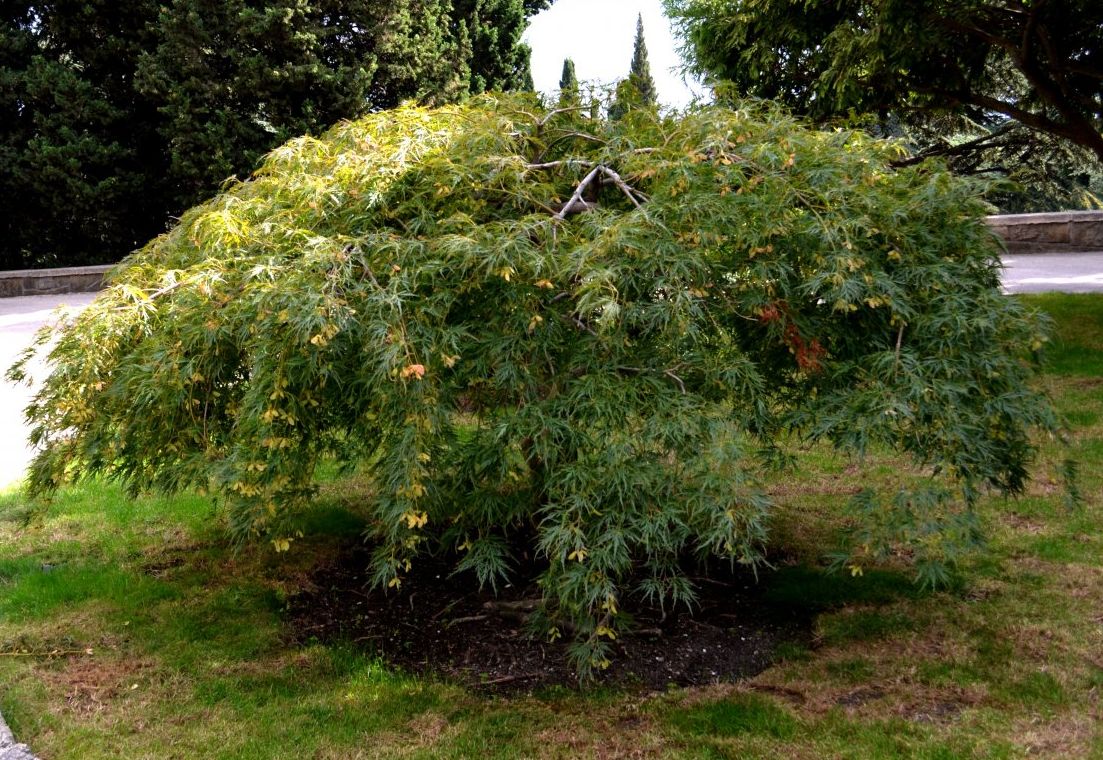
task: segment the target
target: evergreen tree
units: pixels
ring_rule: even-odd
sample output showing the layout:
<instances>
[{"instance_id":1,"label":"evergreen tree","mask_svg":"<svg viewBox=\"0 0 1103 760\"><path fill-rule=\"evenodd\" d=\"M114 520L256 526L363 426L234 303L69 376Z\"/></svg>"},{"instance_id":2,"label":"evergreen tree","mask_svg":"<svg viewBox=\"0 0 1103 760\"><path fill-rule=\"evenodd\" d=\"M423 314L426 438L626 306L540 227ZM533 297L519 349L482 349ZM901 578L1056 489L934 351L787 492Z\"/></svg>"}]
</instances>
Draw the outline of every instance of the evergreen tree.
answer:
<instances>
[{"instance_id":1,"label":"evergreen tree","mask_svg":"<svg viewBox=\"0 0 1103 760\"><path fill-rule=\"evenodd\" d=\"M0 268L117 260L163 229L171 217L214 192L227 177L246 177L269 149L295 135L316 132L338 120L414 98L428 103L453 101L485 88L510 89L524 86L530 50L519 43L527 15L547 6L547 0L163 0L59 0L50 3L12 0L0 8L0 205Z\"/></svg>"},{"instance_id":2,"label":"evergreen tree","mask_svg":"<svg viewBox=\"0 0 1103 760\"><path fill-rule=\"evenodd\" d=\"M657 89L651 74L644 34L642 14L638 16L634 48L629 77L629 81L635 91L639 104L649 106L657 103Z\"/></svg>"},{"instance_id":3,"label":"evergreen tree","mask_svg":"<svg viewBox=\"0 0 1103 760\"><path fill-rule=\"evenodd\" d=\"M638 16L633 54L628 77L618 84L614 101L610 107L610 118L619 119L632 107L651 107L657 103L657 89L651 73L645 41L642 14Z\"/></svg>"},{"instance_id":4,"label":"evergreen tree","mask_svg":"<svg viewBox=\"0 0 1103 760\"><path fill-rule=\"evenodd\" d=\"M550 0L453 0L452 18L465 25L471 42L469 90L474 93L490 90L524 90L525 84L524 76L529 64L530 49L520 42L528 17L550 5Z\"/></svg>"},{"instance_id":5,"label":"evergreen tree","mask_svg":"<svg viewBox=\"0 0 1103 760\"><path fill-rule=\"evenodd\" d=\"M518 83L514 89L521 92L535 93L535 85L531 65L531 48L522 42L518 46L523 49L522 56L522 60L518 62L520 67L516 74L516 78Z\"/></svg>"},{"instance_id":6,"label":"evergreen tree","mask_svg":"<svg viewBox=\"0 0 1103 760\"><path fill-rule=\"evenodd\" d=\"M1103 165L1103 4L1095 0L1054 0L1046 3L1015 0L972 0L962 3L885 0L778 0L774 2L746 2L742 0L665 0L669 13L681 27L696 72L734 85L738 95L776 99L815 121L834 121L857 114L894 115L910 124L952 135L970 122L994 131L1007 120L1081 147Z\"/></svg>"},{"instance_id":7,"label":"evergreen tree","mask_svg":"<svg viewBox=\"0 0 1103 760\"><path fill-rule=\"evenodd\" d=\"M568 107L576 105L580 102L580 89L573 60L570 58L565 58L559 83L560 97L560 103L561 107Z\"/></svg>"},{"instance_id":8,"label":"evergreen tree","mask_svg":"<svg viewBox=\"0 0 1103 760\"><path fill-rule=\"evenodd\" d=\"M373 0L321 0L309 3L292 0L176 0L161 9L157 24L160 31L158 46L142 61L137 77L139 92L160 104L161 136L171 153L172 205L179 210L204 198L225 178L250 172L273 145L360 112L366 107L389 108L406 98L419 96L429 100L452 100L466 93L469 73L457 39L449 33L448 0L401 0L384 4Z\"/></svg>"},{"instance_id":9,"label":"evergreen tree","mask_svg":"<svg viewBox=\"0 0 1103 760\"><path fill-rule=\"evenodd\" d=\"M151 36L146 24L136 20L150 17L157 4L151 0L66 0L45 7L33 1L6 3L0 11L0 208L0 268L67 263L76 258L88 264L117 258L162 229L165 216L159 204L165 166L155 130L157 111L132 91L132 74L143 51L149 47Z\"/></svg>"}]
</instances>

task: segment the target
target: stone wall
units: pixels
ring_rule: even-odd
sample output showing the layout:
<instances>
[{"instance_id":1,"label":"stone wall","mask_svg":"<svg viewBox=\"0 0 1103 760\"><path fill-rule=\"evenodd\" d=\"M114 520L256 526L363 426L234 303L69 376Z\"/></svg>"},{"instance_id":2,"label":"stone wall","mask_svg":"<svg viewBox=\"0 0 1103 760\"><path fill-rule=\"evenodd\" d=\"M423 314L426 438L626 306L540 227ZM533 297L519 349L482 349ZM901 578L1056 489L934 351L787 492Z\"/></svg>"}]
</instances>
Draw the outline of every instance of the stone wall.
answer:
<instances>
[{"instance_id":1,"label":"stone wall","mask_svg":"<svg viewBox=\"0 0 1103 760\"><path fill-rule=\"evenodd\" d=\"M1058 252L1103 251L1103 211L1076 211L1066 212L988 216L986 221L997 235L1003 239L1011 251L1020 253L1031 252Z\"/></svg>"},{"instance_id":2,"label":"stone wall","mask_svg":"<svg viewBox=\"0 0 1103 760\"><path fill-rule=\"evenodd\" d=\"M102 289L105 273L112 269L112 264L102 266L74 267L49 269L13 270L0 271L0 297L58 294L80 292L93 292Z\"/></svg>"}]
</instances>

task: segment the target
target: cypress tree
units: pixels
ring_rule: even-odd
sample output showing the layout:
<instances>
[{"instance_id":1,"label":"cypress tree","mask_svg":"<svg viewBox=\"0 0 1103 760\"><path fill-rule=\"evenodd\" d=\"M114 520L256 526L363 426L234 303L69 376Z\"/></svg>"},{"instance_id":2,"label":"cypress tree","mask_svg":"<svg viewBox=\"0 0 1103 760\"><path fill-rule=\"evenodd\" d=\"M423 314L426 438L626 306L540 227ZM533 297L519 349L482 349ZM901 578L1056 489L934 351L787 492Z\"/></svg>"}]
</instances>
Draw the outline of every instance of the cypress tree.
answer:
<instances>
[{"instance_id":1,"label":"cypress tree","mask_svg":"<svg viewBox=\"0 0 1103 760\"><path fill-rule=\"evenodd\" d=\"M644 34L642 18L642 13L638 16L633 55L630 69L629 80L634 90L639 104L649 106L657 104L657 91L655 83L651 74Z\"/></svg>"},{"instance_id":2,"label":"cypress tree","mask_svg":"<svg viewBox=\"0 0 1103 760\"><path fill-rule=\"evenodd\" d=\"M620 119L630 108L642 106L647 107L654 106L657 102L657 93L656 86L650 72L650 67L643 30L642 13L638 18L632 59L628 77L617 84L614 101L610 106L609 117L614 120Z\"/></svg>"},{"instance_id":3,"label":"cypress tree","mask_svg":"<svg viewBox=\"0 0 1103 760\"><path fill-rule=\"evenodd\" d=\"M518 83L515 89L521 92L527 92L531 93L535 92L535 85L532 72L531 63L531 48L524 43L520 43L519 47L523 48L522 59L518 64L520 68L518 70L516 76Z\"/></svg>"},{"instance_id":4,"label":"cypress tree","mask_svg":"<svg viewBox=\"0 0 1103 760\"><path fill-rule=\"evenodd\" d=\"M561 77L559 82L560 96L560 102L561 106L569 107L578 104L580 99L579 85L573 60L569 57L564 59L563 67Z\"/></svg>"},{"instance_id":5,"label":"cypress tree","mask_svg":"<svg viewBox=\"0 0 1103 760\"><path fill-rule=\"evenodd\" d=\"M452 18L465 23L471 42L469 91L476 93L491 90L525 90L525 72L529 64L530 49L520 42L528 17L550 5L550 0L453 0Z\"/></svg>"}]
</instances>

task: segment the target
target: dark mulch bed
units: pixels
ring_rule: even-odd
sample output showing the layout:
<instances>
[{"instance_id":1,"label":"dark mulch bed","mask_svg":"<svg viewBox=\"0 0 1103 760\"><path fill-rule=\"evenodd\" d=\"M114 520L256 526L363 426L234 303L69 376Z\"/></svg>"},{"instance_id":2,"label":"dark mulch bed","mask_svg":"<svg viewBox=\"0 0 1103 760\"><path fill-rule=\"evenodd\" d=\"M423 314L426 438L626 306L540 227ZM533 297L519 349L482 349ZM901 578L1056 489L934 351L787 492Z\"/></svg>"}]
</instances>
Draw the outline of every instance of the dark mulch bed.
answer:
<instances>
[{"instance_id":1,"label":"dark mulch bed","mask_svg":"<svg viewBox=\"0 0 1103 760\"><path fill-rule=\"evenodd\" d=\"M519 613L501 608L540 596L533 581L513 583L497 591L475 591L472 577L451 575L453 564L423 559L405 579L399 592L372 589L367 576L368 551L353 547L334 565L314 574L312 588L290 598L288 609L295 641L348 642L408 671L440 677L491 691L525 691L552 686L578 686L577 677L568 663L563 642L550 643L527 635ZM721 564L697 579L699 600L692 612L682 608L663 612L632 599L625 609L635 617L637 632L616 641L613 665L597 679L600 683L632 688L655 689L733 681L755 675L771 664L780 643L810 643L812 617L807 610L786 608L768 601L770 572L754 574ZM535 578L537 570L531 567L525 576Z\"/></svg>"}]
</instances>

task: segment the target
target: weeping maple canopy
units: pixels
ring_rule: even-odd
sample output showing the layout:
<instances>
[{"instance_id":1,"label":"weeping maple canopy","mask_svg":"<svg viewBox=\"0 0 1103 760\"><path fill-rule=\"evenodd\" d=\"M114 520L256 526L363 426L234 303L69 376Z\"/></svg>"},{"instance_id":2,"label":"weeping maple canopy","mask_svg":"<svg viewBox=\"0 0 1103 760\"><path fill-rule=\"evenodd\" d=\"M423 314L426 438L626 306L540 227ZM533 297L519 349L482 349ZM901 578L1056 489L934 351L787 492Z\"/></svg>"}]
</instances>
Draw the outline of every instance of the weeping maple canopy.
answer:
<instances>
[{"instance_id":1,"label":"weeping maple canopy","mask_svg":"<svg viewBox=\"0 0 1103 760\"><path fill-rule=\"evenodd\" d=\"M71 479L101 474L140 489L212 488L225 498L234 528L288 549L322 458L365 464L374 480L374 579L393 588L425 552L447 552L482 585L500 582L521 550L543 559L541 634L572 638L572 655L581 670L608 665L611 642L627 624L621 606L633 594L676 604L693 599L684 559L712 555L754 565L762 559L772 504L762 486L795 441L827 440L852 453L885 448L911 456L920 476L899 494L859 493L861 549L848 561L859 564L896 545L912 548L922 580L936 582L959 551L976 537L973 502L987 488L1020 491L1032 453L1031 430L1056 428L1050 404L1030 387L1030 356L1044 340L1039 318L999 292L997 244L980 219L987 210L975 187L933 164L891 171L897 147L848 131L812 131L767 106L698 108L679 115L638 108L611 122L589 107L551 111L520 95L434 109L404 107L338 125L320 139L298 138L273 151L255 176L185 214L175 228L123 262L98 300L51 335L53 369L27 412L39 452L30 473L30 490L44 493Z\"/></svg>"}]
</instances>

